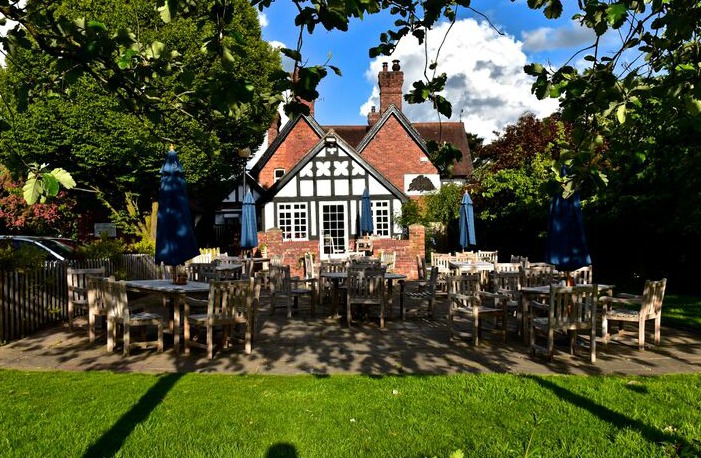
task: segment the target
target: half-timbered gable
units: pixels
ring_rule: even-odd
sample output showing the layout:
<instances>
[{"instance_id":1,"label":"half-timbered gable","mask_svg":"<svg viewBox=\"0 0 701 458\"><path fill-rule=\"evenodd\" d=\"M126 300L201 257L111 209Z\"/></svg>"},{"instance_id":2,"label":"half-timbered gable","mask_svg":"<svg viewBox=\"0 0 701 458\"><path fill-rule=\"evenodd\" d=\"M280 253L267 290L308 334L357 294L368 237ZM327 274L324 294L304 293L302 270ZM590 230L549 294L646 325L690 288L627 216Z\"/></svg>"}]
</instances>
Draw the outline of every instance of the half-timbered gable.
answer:
<instances>
[{"instance_id":1,"label":"half-timbered gable","mask_svg":"<svg viewBox=\"0 0 701 458\"><path fill-rule=\"evenodd\" d=\"M269 189L263 211L263 229L277 228L282 231L283 240L292 241L318 240L320 253L347 252L351 240L357 238L359 231L360 199L364 189L368 189L371 199L375 227L374 236L388 238L401 234L401 229L394 221L395 215L401 212L401 204L409 198L389 181L340 137L331 130L286 175Z\"/></svg>"},{"instance_id":2,"label":"half-timbered gable","mask_svg":"<svg viewBox=\"0 0 701 458\"><path fill-rule=\"evenodd\" d=\"M439 172L429 159L428 152L423 139L403 113L391 104L373 126L357 147L357 152L398 188L408 195L417 195L436 190L440 188L440 177Z\"/></svg>"}]
</instances>

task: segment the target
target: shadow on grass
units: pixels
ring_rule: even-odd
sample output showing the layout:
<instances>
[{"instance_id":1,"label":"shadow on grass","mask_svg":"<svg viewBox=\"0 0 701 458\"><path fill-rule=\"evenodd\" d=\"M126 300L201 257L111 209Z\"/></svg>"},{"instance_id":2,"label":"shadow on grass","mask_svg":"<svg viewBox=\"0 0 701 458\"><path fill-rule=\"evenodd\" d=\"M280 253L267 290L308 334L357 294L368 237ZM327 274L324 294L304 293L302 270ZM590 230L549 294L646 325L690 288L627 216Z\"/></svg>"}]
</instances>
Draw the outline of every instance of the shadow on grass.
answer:
<instances>
[{"instance_id":1,"label":"shadow on grass","mask_svg":"<svg viewBox=\"0 0 701 458\"><path fill-rule=\"evenodd\" d=\"M298 455L295 446L291 444L287 443L276 443L271 446L268 450L266 454L266 458L296 458Z\"/></svg>"},{"instance_id":2,"label":"shadow on grass","mask_svg":"<svg viewBox=\"0 0 701 458\"><path fill-rule=\"evenodd\" d=\"M526 376L542 387L549 390L561 399L589 412L603 421L607 422L619 429L629 429L638 432L647 442L659 444L667 444L674 448L676 455L687 456L701 456L701 443L691 443L679 435L665 432L613 410L605 406L598 404L584 396L578 394L540 377L534 376Z\"/></svg>"},{"instance_id":3,"label":"shadow on grass","mask_svg":"<svg viewBox=\"0 0 701 458\"><path fill-rule=\"evenodd\" d=\"M166 395L183 375L179 373L174 373L161 376L158 380L139 400L131 409L127 412L107 431L95 442L90 446L83 456L86 457L95 457L112 456L118 452L126 439L138 425L147 419L150 414L161 402Z\"/></svg>"}]
</instances>

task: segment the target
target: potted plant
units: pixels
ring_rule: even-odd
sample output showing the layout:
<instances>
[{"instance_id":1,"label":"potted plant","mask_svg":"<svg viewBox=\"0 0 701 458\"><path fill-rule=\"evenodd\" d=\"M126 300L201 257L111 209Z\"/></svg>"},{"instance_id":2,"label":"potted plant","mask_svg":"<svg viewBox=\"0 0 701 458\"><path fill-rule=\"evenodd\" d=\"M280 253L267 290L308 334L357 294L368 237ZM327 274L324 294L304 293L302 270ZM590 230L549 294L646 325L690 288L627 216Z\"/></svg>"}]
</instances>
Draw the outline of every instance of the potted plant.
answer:
<instances>
[{"instance_id":1,"label":"potted plant","mask_svg":"<svg viewBox=\"0 0 701 458\"><path fill-rule=\"evenodd\" d=\"M258 250L260 254L260 257L265 258L269 257L268 256L268 246L266 243L262 243L258 246Z\"/></svg>"}]
</instances>

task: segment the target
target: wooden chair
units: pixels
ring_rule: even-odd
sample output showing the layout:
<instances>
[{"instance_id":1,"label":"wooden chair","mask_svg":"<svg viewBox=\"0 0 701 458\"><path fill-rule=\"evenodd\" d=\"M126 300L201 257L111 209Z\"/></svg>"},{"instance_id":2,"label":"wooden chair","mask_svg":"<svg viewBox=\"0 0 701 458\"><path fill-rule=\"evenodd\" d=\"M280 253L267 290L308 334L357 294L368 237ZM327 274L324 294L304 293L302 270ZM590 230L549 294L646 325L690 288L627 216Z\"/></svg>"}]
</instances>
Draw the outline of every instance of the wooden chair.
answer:
<instances>
[{"instance_id":1,"label":"wooden chair","mask_svg":"<svg viewBox=\"0 0 701 458\"><path fill-rule=\"evenodd\" d=\"M196 263L188 263L186 266L188 277L191 281L204 282L208 282L212 281L216 279L216 263Z\"/></svg>"},{"instance_id":2,"label":"wooden chair","mask_svg":"<svg viewBox=\"0 0 701 458\"><path fill-rule=\"evenodd\" d=\"M591 265L585 266L576 270L569 272L569 276L573 279L573 284L576 285L593 284L593 270Z\"/></svg>"},{"instance_id":3,"label":"wooden chair","mask_svg":"<svg viewBox=\"0 0 701 458\"><path fill-rule=\"evenodd\" d=\"M428 269L427 269L425 257L421 255L416 255L417 269L417 281L428 281Z\"/></svg>"},{"instance_id":4,"label":"wooden chair","mask_svg":"<svg viewBox=\"0 0 701 458\"><path fill-rule=\"evenodd\" d=\"M394 272L396 265L396 252L392 251L392 252L383 251L380 256L379 260L381 265L386 267L388 272Z\"/></svg>"},{"instance_id":5,"label":"wooden chair","mask_svg":"<svg viewBox=\"0 0 701 458\"><path fill-rule=\"evenodd\" d=\"M239 264L243 264L243 260L241 257L235 256L218 256L213 262L217 265L226 265Z\"/></svg>"},{"instance_id":6,"label":"wooden chair","mask_svg":"<svg viewBox=\"0 0 701 458\"><path fill-rule=\"evenodd\" d=\"M96 339L96 325L98 317L103 317L106 321L108 314L108 305L109 283L109 279L104 277L95 277L89 276L87 280L88 322L88 326L89 342L94 343Z\"/></svg>"},{"instance_id":7,"label":"wooden chair","mask_svg":"<svg viewBox=\"0 0 701 458\"><path fill-rule=\"evenodd\" d=\"M551 362L554 354L555 333L560 332L568 333L570 342L570 353L575 354L578 333L582 331L589 331L590 362L596 362L596 314L598 295L598 285L593 285L569 287L565 286L550 285L550 298L547 317L537 317L531 316L530 346L533 357L538 352L545 353ZM536 344L536 333L545 335L547 340L545 346Z\"/></svg>"},{"instance_id":8,"label":"wooden chair","mask_svg":"<svg viewBox=\"0 0 701 458\"><path fill-rule=\"evenodd\" d=\"M508 263L494 263L494 272L520 272L523 268L521 263L515 262Z\"/></svg>"},{"instance_id":9,"label":"wooden chair","mask_svg":"<svg viewBox=\"0 0 701 458\"><path fill-rule=\"evenodd\" d=\"M351 265L348 269L348 275L346 287L347 322L350 327L352 320L352 309L355 304L363 309L375 306L379 307L379 314L380 328L384 328L384 313L386 305L385 285L385 281L384 277L386 269L382 267L360 267Z\"/></svg>"},{"instance_id":10,"label":"wooden chair","mask_svg":"<svg viewBox=\"0 0 701 458\"><path fill-rule=\"evenodd\" d=\"M524 280L525 286L546 286L550 285L555 281L556 277L554 273L554 266L550 264L540 263L530 263L527 269L525 269L524 276Z\"/></svg>"},{"instance_id":11,"label":"wooden chair","mask_svg":"<svg viewBox=\"0 0 701 458\"><path fill-rule=\"evenodd\" d=\"M319 276L320 280L319 283L320 293L325 298L330 299L333 292L333 281L323 277L321 277L321 273L326 272L346 272L348 267L348 263L341 261L333 261L321 260L319 268Z\"/></svg>"},{"instance_id":12,"label":"wooden chair","mask_svg":"<svg viewBox=\"0 0 701 458\"><path fill-rule=\"evenodd\" d=\"M276 308L287 308L287 317L291 319L293 307L296 311L299 307L299 296L310 295L310 310L311 316L315 315L315 302L316 292L315 290L316 284L311 282L311 288L301 288L297 286L300 280L293 281L290 274L290 266L271 265L269 275L269 283L271 298L271 314L273 314Z\"/></svg>"},{"instance_id":13,"label":"wooden chair","mask_svg":"<svg viewBox=\"0 0 701 458\"><path fill-rule=\"evenodd\" d=\"M480 261L489 262L495 265L498 261L498 251L486 251L478 250L477 255L478 260Z\"/></svg>"},{"instance_id":14,"label":"wooden chair","mask_svg":"<svg viewBox=\"0 0 701 458\"><path fill-rule=\"evenodd\" d=\"M241 280L243 277L243 265L237 266L222 266L226 268L222 269L221 267L215 268L215 272L214 281L226 281Z\"/></svg>"},{"instance_id":15,"label":"wooden chair","mask_svg":"<svg viewBox=\"0 0 701 458\"><path fill-rule=\"evenodd\" d=\"M468 251L464 252L456 252L454 256L454 260L461 262L474 262L479 260L478 256L476 252Z\"/></svg>"},{"instance_id":16,"label":"wooden chair","mask_svg":"<svg viewBox=\"0 0 701 458\"><path fill-rule=\"evenodd\" d=\"M611 338L608 329L608 321L628 322L637 323L638 327L638 343L640 351L645 349L645 325L647 320L655 320L654 337L656 346L660 344L660 331L662 308L666 286L666 278L656 281L646 280L642 295L635 295L621 294L615 297L606 296L600 297L600 302L604 305L602 319L602 334L605 346ZM639 309L619 308L610 307L617 304L623 306L637 306ZM620 327L618 334L622 334Z\"/></svg>"},{"instance_id":17,"label":"wooden chair","mask_svg":"<svg viewBox=\"0 0 701 458\"><path fill-rule=\"evenodd\" d=\"M298 280L298 282L304 283L310 287L314 291L315 297L315 302L318 298L319 290L319 278L316 271L317 270L314 261L314 254L306 252L304 255L303 261L304 265L304 277Z\"/></svg>"},{"instance_id":18,"label":"wooden chair","mask_svg":"<svg viewBox=\"0 0 701 458\"><path fill-rule=\"evenodd\" d=\"M215 330L222 330L218 348L226 348L230 346L233 331L236 326L243 327L244 350L246 354L250 354L252 349L255 313L259 299L260 284L252 277L248 279L228 281L214 281L210 283L210 289L208 299L204 301L188 298L185 303L184 333L185 347L185 354L189 353L191 347L206 349L208 359L213 359L215 348ZM202 306L202 302L206 302L206 312L201 314L190 314L190 304ZM205 330L206 336L204 344L193 338L201 329Z\"/></svg>"},{"instance_id":19,"label":"wooden chair","mask_svg":"<svg viewBox=\"0 0 701 458\"><path fill-rule=\"evenodd\" d=\"M108 289L108 339L107 348L109 352L113 351L117 338L117 328L120 324L123 329L123 352L125 356L129 356L131 349L135 347L144 348L156 345L158 352L163 352L163 317L159 314L147 312L136 312L130 309L128 303L126 282L110 279ZM157 336L155 340L147 340L146 326L155 326L157 330ZM142 328L141 341L132 341L131 328L138 327Z\"/></svg>"},{"instance_id":20,"label":"wooden chair","mask_svg":"<svg viewBox=\"0 0 701 458\"><path fill-rule=\"evenodd\" d=\"M510 262L514 263L515 262L520 263L525 270L527 268L529 264L528 257L515 255L511 255Z\"/></svg>"},{"instance_id":21,"label":"wooden chair","mask_svg":"<svg viewBox=\"0 0 701 458\"><path fill-rule=\"evenodd\" d=\"M427 281L407 281L402 283L400 299L400 314L403 321L405 318L405 312L408 305L414 306L417 305L420 307L426 304L426 311L428 316L433 317L433 307L437 291L438 271L438 267L431 267L429 277Z\"/></svg>"},{"instance_id":22,"label":"wooden chair","mask_svg":"<svg viewBox=\"0 0 701 458\"><path fill-rule=\"evenodd\" d=\"M69 330L73 332L73 322L76 316L81 315L88 312L87 281L87 276L100 277L105 277L105 267L99 268L79 269L71 268L67 268L68 313L68 318Z\"/></svg>"},{"instance_id":23,"label":"wooden chair","mask_svg":"<svg viewBox=\"0 0 701 458\"><path fill-rule=\"evenodd\" d=\"M449 306L448 323L448 331L450 340L454 335L454 320L457 315L465 316L474 323L472 336L474 345L478 347L481 334L481 317L494 317L495 323L494 330L503 333L504 342L506 338L506 309L497 301L491 306L483 306L483 299L490 296L484 294L481 290L481 275L477 273L467 273L460 275L451 275L448 279L448 302ZM500 331L496 325L500 322L503 327Z\"/></svg>"}]
</instances>

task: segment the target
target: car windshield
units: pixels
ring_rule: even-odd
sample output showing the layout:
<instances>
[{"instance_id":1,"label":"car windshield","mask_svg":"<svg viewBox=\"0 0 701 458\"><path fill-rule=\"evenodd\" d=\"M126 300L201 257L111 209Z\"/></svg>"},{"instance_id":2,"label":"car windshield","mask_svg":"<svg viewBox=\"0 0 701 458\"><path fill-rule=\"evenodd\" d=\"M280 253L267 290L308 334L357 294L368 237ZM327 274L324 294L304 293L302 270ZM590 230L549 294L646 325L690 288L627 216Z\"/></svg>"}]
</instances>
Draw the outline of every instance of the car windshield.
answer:
<instances>
[{"instance_id":1,"label":"car windshield","mask_svg":"<svg viewBox=\"0 0 701 458\"><path fill-rule=\"evenodd\" d=\"M70 258L74 253L73 249L67 245L52 239L44 239L39 242L62 256L66 258Z\"/></svg>"}]
</instances>

